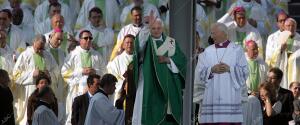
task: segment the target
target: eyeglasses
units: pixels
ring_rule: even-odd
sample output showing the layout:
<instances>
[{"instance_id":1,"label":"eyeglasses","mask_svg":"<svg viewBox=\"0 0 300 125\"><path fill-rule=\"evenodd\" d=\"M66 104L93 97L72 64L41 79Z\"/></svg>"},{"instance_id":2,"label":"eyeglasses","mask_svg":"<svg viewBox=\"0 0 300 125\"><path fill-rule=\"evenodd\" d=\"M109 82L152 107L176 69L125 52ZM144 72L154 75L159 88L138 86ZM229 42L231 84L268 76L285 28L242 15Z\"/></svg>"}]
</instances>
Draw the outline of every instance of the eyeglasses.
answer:
<instances>
[{"instance_id":1,"label":"eyeglasses","mask_svg":"<svg viewBox=\"0 0 300 125\"><path fill-rule=\"evenodd\" d=\"M83 39L87 41L88 40L93 40L93 37L84 37L80 38Z\"/></svg>"}]
</instances>

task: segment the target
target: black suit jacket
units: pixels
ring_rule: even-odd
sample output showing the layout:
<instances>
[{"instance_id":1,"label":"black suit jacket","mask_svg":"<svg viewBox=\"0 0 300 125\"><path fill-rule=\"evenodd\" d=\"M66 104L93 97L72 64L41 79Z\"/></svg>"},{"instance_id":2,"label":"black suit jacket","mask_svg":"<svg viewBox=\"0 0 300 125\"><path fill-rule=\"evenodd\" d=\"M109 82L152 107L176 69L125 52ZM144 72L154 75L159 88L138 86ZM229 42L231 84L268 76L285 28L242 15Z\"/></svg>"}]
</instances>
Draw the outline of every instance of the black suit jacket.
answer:
<instances>
[{"instance_id":1,"label":"black suit jacket","mask_svg":"<svg viewBox=\"0 0 300 125\"><path fill-rule=\"evenodd\" d=\"M269 123L267 124L272 125L288 125L288 123L291 119L292 121L292 114L294 109L293 104L294 99L293 96L292 92L286 89L282 88L280 88L278 92L277 99L278 102L279 100L282 104L282 109L280 113L274 116L267 118ZM265 123L263 124L265 125Z\"/></svg>"},{"instance_id":2,"label":"black suit jacket","mask_svg":"<svg viewBox=\"0 0 300 125\"><path fill-rule=\"evenodd\" d=\"M89 104L89 94L87 93L84 94L79 96L74 99L74 101L72 105L72 114L71 121L72 125L84 125L85 119L87 112Z\"/></svg>"}]
</instances>

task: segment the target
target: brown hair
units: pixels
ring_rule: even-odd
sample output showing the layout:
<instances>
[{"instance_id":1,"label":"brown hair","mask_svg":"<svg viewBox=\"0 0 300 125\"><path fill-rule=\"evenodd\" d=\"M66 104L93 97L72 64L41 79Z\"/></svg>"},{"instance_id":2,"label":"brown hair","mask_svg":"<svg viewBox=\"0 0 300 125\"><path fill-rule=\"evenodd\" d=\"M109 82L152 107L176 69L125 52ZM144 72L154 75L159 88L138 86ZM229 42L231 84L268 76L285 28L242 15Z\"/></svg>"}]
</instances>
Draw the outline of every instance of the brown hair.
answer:
<instances>
[{"instance_id":1,"label":"brown hair","mask_svg":"<svg viewBox=\"0 0 300 125\"><path fill-rule=\"evenodd\" d=\"M269 97L271 101L275 101L276 97L276 91L274 87L271 83L267 82L264 82L259 85L259 90L262 89L266 90Z\"/></svg>"}]
</instances>

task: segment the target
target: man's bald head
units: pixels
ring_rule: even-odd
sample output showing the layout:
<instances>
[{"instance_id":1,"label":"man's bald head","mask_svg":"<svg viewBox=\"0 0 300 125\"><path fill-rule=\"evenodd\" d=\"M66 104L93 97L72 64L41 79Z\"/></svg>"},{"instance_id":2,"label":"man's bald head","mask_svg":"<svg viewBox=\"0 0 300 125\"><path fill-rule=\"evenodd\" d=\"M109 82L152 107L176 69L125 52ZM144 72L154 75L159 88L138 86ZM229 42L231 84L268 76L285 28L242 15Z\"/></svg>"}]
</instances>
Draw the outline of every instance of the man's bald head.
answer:
<instances>
[{"instance_id":1,"label":"man's bald head","mask_svg":"<svg viewBox=\"0 0 300 125\"><path fill-rule=\"evenodd\" d=\"M155 38L160 38L163 32L163 27L164 25L161 19L157 18L154 23L152 27L151 28L151 36Z\"/></svg>"},{"instance_id":2,"label":"man's bald head","mask_svg":"<svg viewBox=\"0 0 300 125\"><path fill-rule=\"evenodd\" d=\"M64 17L63 16L59 14L55 14L51 19L51 25L53 29L60 28L58 29L63 29L64 25Z\"/></svg>"},{"instance_id":3,"label":"man's bald head","mask_svg":"<svg viewBox=\"0 0 300 125\"><path fill-rule=\"evenodd\" d=\"M212 25L211 28L211 36L215 43L221 43L227 40L228 38L227 39L228 33L228 29L225 24L220 23L216 23Z\"/></svg>"},{"instance_id":4,"label":"man's bald head","mask_svg":"<svg viewBox=\"0 0 300 125\"><path fill-rule=\"evenodd\" d=\"M248 40L250 41L246 41L247 56L251 59L256 59L258 55L259 51L258 52L258 47L256 42L252 40Z\"/></svg>"}]
</instances>

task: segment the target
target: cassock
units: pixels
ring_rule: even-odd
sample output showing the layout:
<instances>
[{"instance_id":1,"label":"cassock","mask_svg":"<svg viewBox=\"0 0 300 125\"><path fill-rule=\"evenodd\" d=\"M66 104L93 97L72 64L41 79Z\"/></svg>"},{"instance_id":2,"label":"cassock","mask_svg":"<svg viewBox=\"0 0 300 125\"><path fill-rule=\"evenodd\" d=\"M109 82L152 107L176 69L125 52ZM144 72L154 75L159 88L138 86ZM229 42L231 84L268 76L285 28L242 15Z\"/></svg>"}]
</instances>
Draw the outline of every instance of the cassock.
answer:
<instances>
[{"instance_id":1,"label":"cassock","mask_svg":"<svg viewBox=\"0 0 300 125\"><path fill-rule=\"evenodd\" d=\"M83 67L89 67L94 69L98 75L102 76L106 71L105 65L102 56L96 51L92 49L88 50L84 50L79 46L77 46L74 51L73 51L68 55L67 56L61 70L62 76L64 80L68 85L68 93L66 101L66 111L68 118L66 119L71 119L71 111L72 107L73 99L78 96L81 95L87 91L87 80L88 76L82 74Z\"/></svg>"},{"instance_id":2,"label":"cassock","mask_svg":"<svg viewBox=\"0 0 300 125\"><path fill-rule=\"evenodd\" d=\"M28 101L28 99L32 92L36 89L35 80L33 77L33 73L36 68L37 68L42 71L47 70L48 70L49 73L52 81L56 81L57 77L58 74L56 74L58 69L58 67L55 61L55 60L49 52L45 51L43 51L43 56L38 55L34 52L33 47L27 47L27 48L23 53L22 52L18 58L13 70L13 78L15 82L19 87L17 93L15 93L18 99L15 105L17 111L16 116L16 123L23 124L25 124L27 120L26 112L26 108Z\"/></svg>"},{"instance_id":3,"label":"cassock","mask_svg":"<svg viewBox=\"0 0 300 125\"><path fill-rule=\"evenodd\" d=\"M112 103L108 98L107 94L105 94L103 90L100 90L100 92L98 92L91 98L87 113L85 121L85 125L124 125L125 123L125 114L123 110L120 110L114 107Z\"/></svg>"},{"instance_id":4,"label":"cassock","mask_svg":"<svg viewBox=\"0 0 300 125\"><path fill-rule=\"evenodd\" d=\"M163 35L159 39L155 39L151 37L150 32L148 27L144 27L140 32L137 37L135 41L135 46L133 62L134 64L134 75L135 81L134 81L137 86L137 90L133 114L132 122L134 125L147 124L166 124L170 123L175 124L181 124L182 120L182 90L184 86L185 81L186 65L186 59L184 55L180 50L179 46L173 38ZM158 63L158 56L162 56L169 57L170 61L170 64L162 63ZM166 120L165 117L170 116L175 120L171 122Z\"/></svg>"},{"instance_id":5,"label":"cassock","mask_svg":"<svg viewBox=\"0 0 300 125\"><path fill-rule=\"evenodd\" d=\"M63 66L66 55L64 51L60 48L53 48L49 43L49 41L47 41L46 45L46 49L54 58L59 70L57 70L56 75L57 73L57 77L56 81L52 81L51 87L53 91L54 92L58 102L58 120L61 122L63 122L65 115L65 106L66 100L65 102L67 95L67 85L64 81L61 74L61 70L60 70L62 67Z\"/></svg>"},{"instance_id":6,"label":"cassock","mask_svg":"<svg viewBox=\"0 0 300 125\"><path fill-rule=\"evenodd\" d=\"M119 31L120 27L120 21L119 8L117 2L114 0L85 0L83 3L78 16L75 26L75 30L78 30L85 26L89 24L88 18L89 12L93 7L97 7L101 9L103 14L103 18L106 23L106 26L115 30L118 29Z\"/></svg>"},{"instance_id":7,"label":"cassock","mask_svg":"<svg viewBox=\"0 0 300 125\"><path fill-rule=\"evenodd\" d=\"M132 22L131 19L131 10L135 5L136 4L132 3L129 5L124 7L120 16L120 20L123 27L124 26L130 24ZM154 16L158 17L158 18L160 17L159 13L157 9L153 4L146 2L145 2L141 5L142 10L142 14L143 18L142 16L143 20L145 18L143 17L149 16L151 11L154 11Z\"/></svg>"},{"instance_id":8,"label":"cassock","mask_svg":"<svg viewBox=\"0 0 300 125\"><path fill-rule=\"evenodd\" d=\"M93 38L93 42L91 42L97 46L96 52L97 51L102 55L104 62L105 66L108 62L109 58L112 51L113 46L114 42L114 32L111 28L95 27L90 24L83 28L85 30L89 30L92 34ZM79 39L79 32L77 35L77 39Z\"/></svg>"},{"instance_id":9,"label":"cassock","mask_svg":"<svg viewBox=\"0 0 300 125\"><path fill-rule=\"evenodd\" d=\"M259 51L259 56L262 58L264 58L264 52L263 48L262 39L259 32L252 26L248 23L243 27L238 27L235 21L233 21L229 23L225 23L225 24L228 28L228 36L230 41L234 41L236 44L241 45L244 49L246 41L251 40L255 41L258 47ZM223 23L222 20L221 22Z\"/></svg>"},{"instance_id":10,"label":"cassock","mask_svg":"<svg viewBox=\"0 0 300 125\"><path fill-rule=\"evenodd\" d=\"M283 72L283 77L281 83L281 87L284 88L288 89L289 88L289 84L295 80L296 78L295 73L292 71L296 71L295 67L292 65L296 65L295 62L295 60L298 56L297 52L294 56L294 54L299 48L300 50L300 35L297 33L296 32L293 38L288 38L287 43L287 47L285 51L281 52L280 47L281 49L281 43L278 39L274 41L269 41L273 43L271 45L270 43L269 49L270 57L267 61L266 59L267 64L271 67L279 67Z\"/></svg>"},{"instance_id":11,"label":"cassock","mask_svg":"<svg viewBox=\"0 0 300 125\"><path fill-rule=\"evenodd\" d=\"M256 59L252 59L246 58L248 63L248 66L249 76L246 81L248 92L259 92L258 88L260 83L264 82L267 78L268 67L264 60L262 58L258 57Z\"/></svg>"},{"instance_id":12,"label":"cassock","mask_svg":"<svg viewBox=\"0 0 300 125\"><path fill-rule=\"evenodd\" d=\"M51 24L51 20L52 19L48 18L46 20L40 23L37 23L34 28L35 34L45 34L51 32L52 29ZM65 24L63 28L64 33L65 32L69 32L68 33L72 34L72 32L71 28L67 25ZM64 19L66 18L65 16Z\"/></svg>"},{"instance_id":13,"label":"cassock","mask_svg":"<svg viewBox=\"0 0 300 125\"><path fill-rule=\"evenodd\" d=\"M50 4L48 0L43 1L39 6L38 5L34 12L34 21L35 25L36 25L43 22L48 18L49 18L49 6ZM60 1L62 0L58 0L58 1L61 5L61 14L64 18L65 22L65 26L66 25L69 27L71 27L71 19L73 19L73 15L72 10L70 10L69 6L62 2Z\"/></svg>"},{"instance_id":14,"label":"cassock","mask_svg":"<svg viewBox=\"0 0 300 125\"><path fill-rule=\"evenodd\" d=\"M59 123L57 118L53 111L45 105L40 105L35 111L33 115L32 125L60 125L60 123Z\"/></svg>"},{"instance_id":15,"label":"cassock","mask_svg":"<svg viewBox=\"0 0 300 125\"><path fill-rule=\"evenodd\" d=\"M198 86L199 94L198 100L202 105L200 110L201 112L200 123L243 123L243 118L242 103L247 101L247 90L245 82L248 76L248 72L247 61L244 54L242 47L232 42L227 41L221 44L217 46L214 44L206 48L204 52L199 55L198 59L198 63L195 70L195 79L194 84ZM222 62L230 66L230 72L220 74L212 73L211 70L212 67L221 62ZM225 43L228 45L226 48Z\"/></svg>"},{"instance_id":16,"label":"cassock","mask_svg":"<svg viewBox=\"0 0 300 125\"><path fill-rule=\"evenodd\" d=\"M114 103L118 98L118 93L121 89L124 81L126 79L123 76L123 75L127 70L128 66L132 61L133 57L134 56L129 54L124 51L122 54L118 55L115 59L108 63L107 68L108 73L110 73L114 75L117 78L118 82L116 83L116 87L114 95Z\"/></svg>"},{"instance_id":17,"label":"cassock","mask_svg":"<svg viewBox=\"0 0 300 125\"><path fill-rule=\"evenodd\" d=\"M132 34L130 35L136 36L143 27L143 25L139 26L136 26L132 24L127 24L129 25L124 26L120 31L117 38L117 42L113 49L111 54L110 61L111 61L118 55L118 51L119 52L123 42L124 38L127 34Z\"/></svg>"}]
</instances>

